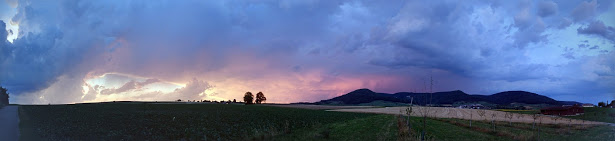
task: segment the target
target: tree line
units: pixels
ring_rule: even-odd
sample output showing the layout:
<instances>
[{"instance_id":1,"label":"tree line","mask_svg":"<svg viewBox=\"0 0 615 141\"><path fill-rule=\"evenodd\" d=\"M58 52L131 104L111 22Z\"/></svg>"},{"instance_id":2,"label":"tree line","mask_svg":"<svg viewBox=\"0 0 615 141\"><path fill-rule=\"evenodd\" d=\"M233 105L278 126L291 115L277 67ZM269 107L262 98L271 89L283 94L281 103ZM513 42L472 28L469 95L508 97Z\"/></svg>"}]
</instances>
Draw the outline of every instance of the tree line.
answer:
<instances>
[{"instance_id":1,"label":"tree line","mask_svg":"<svg viewBox=\"0 0 615 141\"><path fill-rule=\"evenodd\" d=\"M598 107L615 107L615 100L612 100L611 103L600 102L598 103Z\"/></svg>"},{"instance_id":2,"label":"tree line","mask_svg":"<svg viewBox=\"0 0 615 141\"><path fill-rule=\"evenodd\" d=\"M0 86L0 107L8 105L9 103L8 98L9 100L9 96L7 91L9 91L5 88Z\"/></svg>"}]
</instances>

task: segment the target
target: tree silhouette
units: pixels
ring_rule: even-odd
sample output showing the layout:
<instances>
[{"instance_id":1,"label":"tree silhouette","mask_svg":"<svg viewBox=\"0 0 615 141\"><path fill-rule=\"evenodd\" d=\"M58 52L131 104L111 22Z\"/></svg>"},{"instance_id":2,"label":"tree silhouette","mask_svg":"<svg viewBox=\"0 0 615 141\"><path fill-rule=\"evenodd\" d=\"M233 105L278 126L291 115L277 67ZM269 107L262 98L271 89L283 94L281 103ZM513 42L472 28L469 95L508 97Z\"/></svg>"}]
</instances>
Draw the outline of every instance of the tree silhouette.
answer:
<instances>
[{"instance_id":1,"label":"tree silhouette","mask_svg":"<svg viewBox=\"0 0 615 141\"><path fill-rule=\"evenodd\" d=\"M599 102L598 105L598 107L606 107L606 104L603 102Z\"/></svg>"},{"instance_id":2,"label":"tree silhouette","mask_svg":"<svg viewBox=\"0 0 615 141\"><path fill-rule=\"evenodd\" d=\"M9 100L9 96L7 91L9 91L5 88L0 86L0 106L8 105L9 103L8 98Z\"/></svg>"},{"instance_id":3,"label":"tree silhouette","mask_svg":"<svg viewBox=\"0 0 615 141\"><path fill-rule=\"evenodd\" d=\"M260 104L268 99L266 99L266 98L262 92L258 92L256 95L256 101L255 99L256 104Z\"/></svg>"},{"instance_id":4,"label":"tree silhouette","mask_svg":"<svg viewBox=\"0 0 615 141\"><path fill-rule=\"evenodd\" d=\"M253 103L254 97L254 95L250 92L246 92L243 98L245 102L245 104L255 104Z\"/></svg>"}]
</instances>

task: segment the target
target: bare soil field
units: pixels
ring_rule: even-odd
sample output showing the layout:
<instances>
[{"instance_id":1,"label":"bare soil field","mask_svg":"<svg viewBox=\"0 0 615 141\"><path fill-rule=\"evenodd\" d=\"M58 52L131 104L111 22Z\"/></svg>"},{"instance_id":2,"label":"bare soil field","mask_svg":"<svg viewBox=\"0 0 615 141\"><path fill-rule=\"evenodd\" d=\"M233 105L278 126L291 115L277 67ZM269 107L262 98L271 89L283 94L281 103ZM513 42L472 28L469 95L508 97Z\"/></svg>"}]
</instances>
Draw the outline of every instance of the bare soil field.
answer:
<instances>
[{"instance_id":1,"label":"bare soil field","mask_svg":"<svg viewBox=\"0 0 615 141\"><path fill-rule=\"evenodd\" d=\"M318 110L323 110L340 109L364 109L375 108L375 106L343 106L325 105L319 105L301 104L265 104L268 106L282 107L295 108L307 109Z\"/></svg>"},{"instance_id":2,"label":"bare soil field","mask_svg":"<svg viewBox=\"0 0 615 141\"><path fill-rule=\"evenodd\" d=\"M429 117L442 118L456 118L460 119L483 120L487 120L491 121L493 119L497 121L533 123L534 121L533 115L512 113L512 118L507 118L506 116L507 112L488 110L484 110L485 113L483 117L478 114L482 110L476 109L461 109L457 108L437 107L424 107L414 106L412 112L411 116L415 116L419 117L425 115ZM330 111L347 112L370 113L391 114L395 115L399 114L404 113L407 107L386 107L382 108L340 109L327 110ZM602 122L586 121L567 118L559 118L552 116L545 115L541 115L536 118L535 122L539 123L540 122L544 124L607 124Z\"/></svg>"}]
</instances>

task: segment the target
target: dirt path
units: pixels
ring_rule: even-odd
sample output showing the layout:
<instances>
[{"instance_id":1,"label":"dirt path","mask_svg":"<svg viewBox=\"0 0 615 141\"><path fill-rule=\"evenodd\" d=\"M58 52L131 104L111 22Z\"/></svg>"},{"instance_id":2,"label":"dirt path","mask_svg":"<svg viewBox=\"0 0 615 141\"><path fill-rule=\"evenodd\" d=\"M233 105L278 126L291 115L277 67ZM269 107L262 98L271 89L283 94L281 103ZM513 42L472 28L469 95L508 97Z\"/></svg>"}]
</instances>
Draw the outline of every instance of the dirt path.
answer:
<instances>
[{"instance_id":1,"label":"dirt path","mask_svg":"<svg viewBox=\"0 0 615 141\"><path fill-rule=\"evenodd\" d=\"M310 109L317 110L334 109L360 109L373 108L376 106L343 106L325 105L320 105L302 104L263 104L267 106L282 107L295 108Z\"/></svg>"},{"instance_id":2,"label":"dirt path","mask_svg":"<svg viewBox=\"0 0 615 141\"><path fill-rule=\"evenodd\" d=\"M11 141L15 141L19 140L19 127L18 106L7 106L0 109L0 136L2 140Z\"/></svg>"},{"instance_id":3,"label":"dirt path","mask_svg":"<svg viewBox=\"0 0 615 141\"><path fill-rule=\"evenodd\" d=\"M534 122L532 115L522 114L513 114L513 119L505 118L506 112L497 111L489 110L485 110L484 116L481 116L478 114L480 110L476 109L460 109L456 108L434 107L422 107L414 106L412 112L411 116L420 116L427 115L428 117L447 118L469 119L474 120L490 120L494 119L497 121L505 121L530 123ZM401 112L405 112L406 107L385 107L383 108L372 108L350 109L341 109L327 110L330 111L349 112L370 113L393 114L400 114ZM553 124L606 124L601 122L588 121L565 118L560 118L549 116L542 115L535 120L535 121L544 123Z\"/></svg>"}]
</instances>

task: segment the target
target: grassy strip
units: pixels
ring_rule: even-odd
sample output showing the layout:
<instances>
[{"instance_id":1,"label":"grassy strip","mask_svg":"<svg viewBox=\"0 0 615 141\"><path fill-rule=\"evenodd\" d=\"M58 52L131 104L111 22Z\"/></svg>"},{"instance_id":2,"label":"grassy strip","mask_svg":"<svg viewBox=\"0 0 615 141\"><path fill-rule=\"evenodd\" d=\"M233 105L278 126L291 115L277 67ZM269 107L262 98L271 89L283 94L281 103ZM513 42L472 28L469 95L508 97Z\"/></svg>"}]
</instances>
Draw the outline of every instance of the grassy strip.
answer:
<instances>
[{"instance_id":1,"label":"grassy strip","mask_svg":"<svg viewBox=\"0 0 615 141\"><path fill-rule=\"evenodd\" d=\"M584 109L585 113L581 115L575 116L569 116L568 118L578 119L594 121L606 122L611 123L615 123L615 108L609 108L591 107L585 107Z\"/></svg>"},{"instance_id":2,"label":"grassy strip","mask_svg":"<svg viewBox=\"0 0 615 141\"><path fill-rule=\"evenodd\" d=\"M394 116L388 115L379 115L363 118L359 118L351 120L340 122L328 124L317 125L311 128L305 128L295 132L291 134L286 134L274 137L273 141L274 140L310 140L308 141L317 140L395 140L397 135L396 136L397 129L394 123Z\"/></svg>"},{"instance_id":3,"label":"grassy strip","mask_svg":"<svg viewBox=\"0 0 615 141\"><path fill-rule=\"evenodd\" d=\"M438 120L438 119L427 118L426 123L426 128L422 128L423 122L423 117L410 117L413 133L416 133L413 140L420 139L420 135L423 130L427 131L426 132L426 136L428 140L509 140L505 138L500 138L497 136L482 132L473 130L469 130L461 126Z\"/></svg>"},{"instance_id":4,"label":"grassy strip","mask_svg":"<svg viewBox=\"0 0 615 141\"><path fill-rule=\"evenodd\" d=\"M482 121L474 121L472 127L469 127L469 123L467 120L455 119L439 119L439 120L472 130L490 134L491 135L503 137L514 140L536 140L540 138L540 140L611 140L615 135L615 128L611 126L596 126L588 128L577 126L571 126L547 124L537 124L536 128L532 129L531 124L523 123L514 123L512 126L505 122L496 122L496 130L494 131L490 122ZM538 135L538 128L540 128L540 137Z\"/></svg>"}]
</instances>

